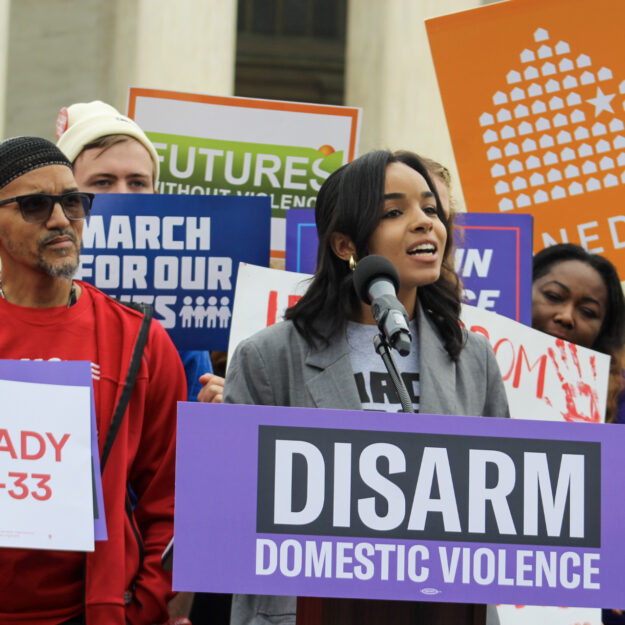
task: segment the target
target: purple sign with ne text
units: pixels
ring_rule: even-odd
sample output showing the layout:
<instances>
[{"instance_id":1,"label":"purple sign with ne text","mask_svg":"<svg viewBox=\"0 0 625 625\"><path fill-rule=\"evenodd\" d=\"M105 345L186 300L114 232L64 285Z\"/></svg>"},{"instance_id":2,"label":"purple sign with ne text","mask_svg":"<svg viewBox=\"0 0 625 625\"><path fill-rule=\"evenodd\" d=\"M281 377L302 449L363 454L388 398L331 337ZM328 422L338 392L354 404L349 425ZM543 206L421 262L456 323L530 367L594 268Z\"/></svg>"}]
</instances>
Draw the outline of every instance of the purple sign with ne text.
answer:
<instances>
[{"instance_id":1,"label":"purple sign with ne text","mask_svg":"<svg viewBox=\"0 0 625 625\"><path fill-rule=\"evenodd\" d=\"M533 216L520 214L458 213L455 219L456 228L454 258L454 266L464 286L464 300L471 305L492 311L527 325L531 325L532 247L533 229Z\"/></svg>"},{"instance_id":2,"label":"purple sign with ne text","mask_svg":"<svg viewBox=\"0 0 625 625\"><path fill-rule=\"evenodd\" d=\"M454 602L617 607L625 602L625 590L619 575L625 555L622 533L625 506L617 476L625 446L625 428L617 426L466 417L398 414L322 409L180 403L178 416L174 574L173 589L189 591Z\"/></svg>"}]
</instances>

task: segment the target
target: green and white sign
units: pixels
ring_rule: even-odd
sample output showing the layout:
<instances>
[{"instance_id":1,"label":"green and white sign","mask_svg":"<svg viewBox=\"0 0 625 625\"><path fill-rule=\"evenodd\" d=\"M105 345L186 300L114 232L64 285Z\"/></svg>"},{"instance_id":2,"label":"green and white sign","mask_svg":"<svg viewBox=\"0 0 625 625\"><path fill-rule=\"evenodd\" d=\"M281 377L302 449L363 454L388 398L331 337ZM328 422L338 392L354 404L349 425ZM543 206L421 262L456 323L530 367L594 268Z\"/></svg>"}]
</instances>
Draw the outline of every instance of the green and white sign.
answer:
<instances>
[{"instance_id":1,"label":"green and white sign","mask_svg":"<svg viewBox=\"0 0 625 625\"><path fill-rule=\"evenodd\" d=\"M155 146L161 161L161 172L158 190L162 194L270 196L272 210L272 259L284 258L285 242L285 216L287 210L313 207L318 190L330 173L354 158L357 152L360 124L360 109L354 108L231 97L202 95L145 89L130 88L128 112L146 132Z\"/></svg>"}]
</instances>

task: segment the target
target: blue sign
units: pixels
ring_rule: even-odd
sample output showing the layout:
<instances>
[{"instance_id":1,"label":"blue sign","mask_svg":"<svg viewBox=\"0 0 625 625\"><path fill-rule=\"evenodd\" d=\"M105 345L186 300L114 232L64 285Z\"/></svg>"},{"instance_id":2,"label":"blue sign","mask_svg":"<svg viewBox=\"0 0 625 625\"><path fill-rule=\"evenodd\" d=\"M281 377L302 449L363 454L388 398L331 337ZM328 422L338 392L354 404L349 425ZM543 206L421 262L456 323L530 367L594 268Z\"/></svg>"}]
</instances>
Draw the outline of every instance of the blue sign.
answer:
<instances>
[{"instance_id":1,"label":"blue sign","mask_svg":"<svg viewBox=\"0 0 625 625\"><path fill-rule=\"evenodd\" d=\"M77 278L89 282L113 297L125 301L142 302L154 306L154 317L167 329L177 349L200 349L223 350L227 349L235 286L239 262L246 262L266 267L269 262L270 238L270 203L267 197L199 196L176 195L105 194L97 196L92 213L83 229L83 249Z\"/></svg>"},{"instance_id":2,"label":"blue sign","mask_svg":"<svg viewBox=\"0 0 625 625\"><path fill-rule=\"evenodd\" d=\"M533 216L521 214L459 213L455 218L456 229L455 236L454 266L463 284L463 300L479 308L487 309L527 325L531 325L531 287ZM300 209L287 212L286 270L311 274L315 271L318 242L313 209Z\"/></svg>"},{"instance_id":3,"label":"blue sign","mask_svg":"<svg viewBox=\"0 0 625 625\"><path fill-rule=\"evenodd\" d=\"M479 308L487 309L527 325L531 325L532 251L533 217L525 214L458 213L455 218L456 230L455 236L454 267L463 284L464 301Z\"/></svg>"}]
</instances>

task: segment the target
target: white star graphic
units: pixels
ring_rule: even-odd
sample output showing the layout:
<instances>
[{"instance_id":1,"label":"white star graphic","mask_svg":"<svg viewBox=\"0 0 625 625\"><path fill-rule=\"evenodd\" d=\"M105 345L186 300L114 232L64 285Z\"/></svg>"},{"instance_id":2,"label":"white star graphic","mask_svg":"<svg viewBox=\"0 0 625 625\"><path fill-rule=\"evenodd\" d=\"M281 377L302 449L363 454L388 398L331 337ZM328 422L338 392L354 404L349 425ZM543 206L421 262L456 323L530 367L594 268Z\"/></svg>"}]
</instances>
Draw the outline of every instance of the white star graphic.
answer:
<instances>
[{"instance_id":1,"label":"white star graphic","mask_svg":"<svg viewBox=\"0 0 625 625\"><path fill-rule=\"evenodd\" d=\"M597 87L597 94L595 98L588 99L587 102L588 102L595 106L595 117L599 116L602 111L608 111L614 114L614 112L610 103L615 96L615 94L608 95L602 92L601 88Z\"/></svg>"}]
</instances>

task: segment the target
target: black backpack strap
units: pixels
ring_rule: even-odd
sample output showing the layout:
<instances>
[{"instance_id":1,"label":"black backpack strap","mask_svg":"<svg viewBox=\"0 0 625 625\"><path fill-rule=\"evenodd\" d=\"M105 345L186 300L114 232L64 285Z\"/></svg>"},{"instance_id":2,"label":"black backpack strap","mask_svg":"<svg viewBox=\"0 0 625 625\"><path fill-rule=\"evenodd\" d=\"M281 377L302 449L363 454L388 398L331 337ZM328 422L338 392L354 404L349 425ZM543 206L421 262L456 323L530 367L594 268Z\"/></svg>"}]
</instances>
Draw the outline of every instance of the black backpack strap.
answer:
<instances>
[{"instance_id":1,"label":"black backpack strap","mask_svg":"<svg viewBox=\"0 0 625 625\"><path fill-rule=\"evenodd\" d=\"M134 349L124 385L114 412L104 445L101 460L101 473L103 473L106 463L120 426L133 390L148 336L151 321L153 314L152 306L133 304L130 307L141 311L144 315ZM129 305L125 301L124 305Z\"/></svg>"}]
</instances>

